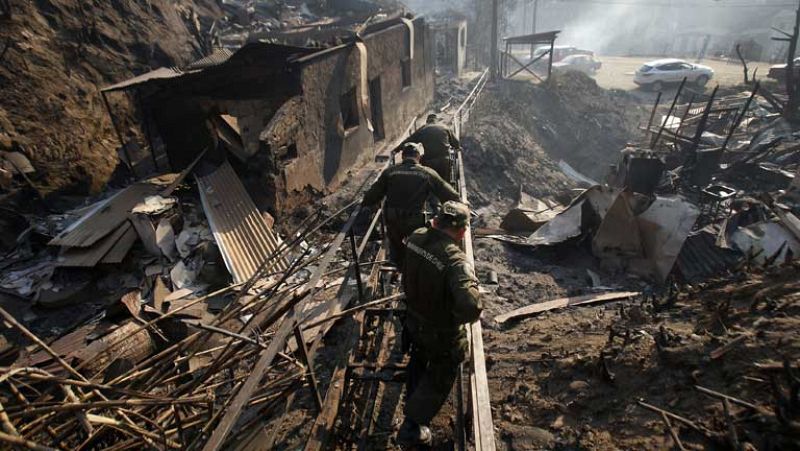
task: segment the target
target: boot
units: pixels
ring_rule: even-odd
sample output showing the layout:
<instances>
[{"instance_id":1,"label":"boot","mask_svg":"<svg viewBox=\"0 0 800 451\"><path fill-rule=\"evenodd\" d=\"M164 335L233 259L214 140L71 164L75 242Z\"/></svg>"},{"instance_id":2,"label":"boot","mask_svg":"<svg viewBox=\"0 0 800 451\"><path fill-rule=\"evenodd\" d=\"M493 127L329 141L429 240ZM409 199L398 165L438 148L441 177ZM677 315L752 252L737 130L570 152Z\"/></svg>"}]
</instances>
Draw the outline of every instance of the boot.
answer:
<instances>
[{"instance_id":1,"label":"boot","mask_svg":"<svg viewBox=\"0 0 800 451\"><path fill-rule=\"evenodd\" d=\"M426 446L430 446L432 442L432 434L430 430L427 426L419 425L409 419L405 419L399 430L397 437L397 443L401 446L406 447L422 445Z\"/></svg>"}]
</instances>

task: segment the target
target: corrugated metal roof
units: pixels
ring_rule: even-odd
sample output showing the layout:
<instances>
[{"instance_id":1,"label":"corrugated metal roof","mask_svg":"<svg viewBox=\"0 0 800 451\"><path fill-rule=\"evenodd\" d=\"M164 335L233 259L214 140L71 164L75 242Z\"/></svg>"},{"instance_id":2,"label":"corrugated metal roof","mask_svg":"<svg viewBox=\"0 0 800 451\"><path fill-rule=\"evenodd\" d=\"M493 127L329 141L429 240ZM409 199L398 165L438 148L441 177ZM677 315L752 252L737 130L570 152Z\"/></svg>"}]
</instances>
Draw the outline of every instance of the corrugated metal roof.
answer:
<instances>
[{"instance_id":1,"label":"corrugated metal roof","mask_svg":"<svg viewBox=\"0 0 800 451\"><path fill-rule=\"evenodd\" d=\"M210 67L216 66L227 62L234 53L234 52L226 48L215 49L210 55L191 63L183 68L188 71L204 69Z\"/></svg>"},{"instance_id":2,"label":"corrugated metal roof","mask_svg":"<svg viewBox=\"0 0 800 451\"><path fill-rule=\"evenodd\" d=\"M62 232L48 243L50 245L72 247L89 247L110 233L126 221L131 210L136 204L143 200L146 196L156 194L161 187L155 184L143 182L132 185L115 194L97 205L85 215Z\"/></svg>"},{"instance_id":3,"label":"corrugated metal roof","mask_svg":"<svg viewBox=\"0 0 800 451\"><path fill-rule=\"evenodd\" d=\"M200 193L202 204L214 236L228 269L236 283L244 282L254 275L258 268L277 248L280 242L248 194L245 188L229 163L225 162L213 172L203 176L195 175ZM287 266L285 259L281 258L275 265L274 270L285 270Z\"/></svg>"},{"instance_id":4,"label":"corrugated metal roof","mask_svg":"<svg viewBox=\"0 0 800 451\"><path fill-rule=\"evenodd\" d=\"M174 78L183 75L183 72L177 68L170 68L162 67L110 86L103 88L101 92L107 92L119 90L132 86L155 80Z\"/></svg>"},{"instance_id":5,"label":"corrugated metal roof","mask_svg":"<svg viewBox=\"0 0 800 451\"><path fill-rule=\"evenodd\" d=\"M503 40L510 44L525 44L548 43L553 40L555 40L557 36L560 32L560 30L555 30L557 31L552 31L540 33L524 35L503 38Z\"/></svg>"}]
</instances>

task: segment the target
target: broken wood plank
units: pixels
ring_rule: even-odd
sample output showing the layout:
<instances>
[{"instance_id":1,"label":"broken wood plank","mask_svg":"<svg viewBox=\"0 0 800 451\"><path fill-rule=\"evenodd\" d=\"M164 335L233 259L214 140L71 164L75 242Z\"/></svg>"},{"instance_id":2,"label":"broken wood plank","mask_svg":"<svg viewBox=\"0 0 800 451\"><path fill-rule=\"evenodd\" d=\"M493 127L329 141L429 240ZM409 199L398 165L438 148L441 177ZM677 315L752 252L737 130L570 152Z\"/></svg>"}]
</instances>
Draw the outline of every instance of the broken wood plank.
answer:
<instances>
[{"instance_id":1,"label":"broken wood plank","mask_svg":"<svg viewBox=\"0 0 800 451\"><path fill-rule=\"evenodd\" d=\"M286 344L288 338L304 314L307 303L320 289L318 285L331 262L338 252L347 233L351 228L362 208L358 205L351 214L348 220L331 243L326 253L314 274L294 298L295 304L280 325L273 337L267 349L260 352L257 362L253 367L248 378L236 394L232 402L205 445L202 451L215 451L222 448L226 439L241 415L243 409L257 388L266 371L278 353Z\"/></svg>"},{"instance_id":2,"label":"broken wood plank","mask_svg":"<svg viewBox=\"0 0 800 451\"><path fill-rule=\"evenodd\" d=\"M385 303L404 298L404 293L398 293L393 295L376 300L368 302L322 319L307 325L303 325L304 329L310 329L325 323L336 320L342 317L350 315L362 310L368 309Z\"/></svg>"},{"instance_id":3,"label":"broken wood plank","mask_svg":"<svg viewBox=\"0 0 800 451\"><path fill-rule=\"evenodd\" d=\"M640 295L640 292L624 291L626 292L616 292L597 294L591 294L579 296L561 298L531 305L517 309L507 313L496 316L495 321L501 324L512 319L519 319L552 310L566 307L584 305L617 300L628 299Z\"/></svg>"},{"instance_id":4,"label":"broken wood plank","mask_svg":"<svg viewBox=\"0 0 800 451\"><path fill-rule=\"evenodd\" d=\"M722 346L714 350L710 353L710 357L713 361L721 357L742 342L749 338L749 334L744 334L735 338L729 342Z\"/></svg>"},{"instance_id":5,"label":"broken wood plank","mask_svg":"<svg viewBox=\"0 0 800 451\"><path fill-rule=\"evenodd\" d=\"M684 424L697 431L705 434L706 430L698 425L692 421L688 419L673 413L657 407L647 403L643 401L638 401L637 404L644 408L678 421Z\"/></svg>"}]
</instances>

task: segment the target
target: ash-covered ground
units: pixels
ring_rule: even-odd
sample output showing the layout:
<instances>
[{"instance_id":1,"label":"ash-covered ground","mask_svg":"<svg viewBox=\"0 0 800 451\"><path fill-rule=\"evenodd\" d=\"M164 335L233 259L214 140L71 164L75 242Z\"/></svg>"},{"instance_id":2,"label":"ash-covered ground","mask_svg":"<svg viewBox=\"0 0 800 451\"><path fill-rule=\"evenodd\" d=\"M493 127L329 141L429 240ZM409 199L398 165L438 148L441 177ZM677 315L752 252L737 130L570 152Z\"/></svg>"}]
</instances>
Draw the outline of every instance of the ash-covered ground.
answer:
<instances>
[{"instance_id":1,"label":"ash-covered ground","mask_svg":"<svg viewBox=\"0 0 800 451\"><path fill-rule=\"evenodd\" d=\"M605 270L591 254L588 242L566 243L554 248L532 249L477 235L474 244L477 274L489 291L484 297L484 339L496 437L499 449L542 450L678 449L661 416L638 402L661 408L685 420L670 418L676 435L685 449L798 449L798 436L779 425L795 405L791 393L798 385L794 372L782 369L783 361L794 367L798 354L796 265L763 272L744 268L736 276L668 289L628 275ZM575 74L557 78L550 88L529 83L508 83L483 95L463 138L471 201L479 214L473 225L494 229L523 192L537 198L563 201L575 196L577 184L562 173L556 163L561 159L588 176L600 180L628 141L638 140L637 123L647 120L647 108L626 93L605 91L587 77ZM592 292L591 270L603 286L654 294L629 301L556 310L525 319L498 324L493 317L527 305ZM734 397L727 418L721 397L701 393L695 385ZM488 284L492 272L497 273L498 285Z\"/></svg>"}]
</instances>

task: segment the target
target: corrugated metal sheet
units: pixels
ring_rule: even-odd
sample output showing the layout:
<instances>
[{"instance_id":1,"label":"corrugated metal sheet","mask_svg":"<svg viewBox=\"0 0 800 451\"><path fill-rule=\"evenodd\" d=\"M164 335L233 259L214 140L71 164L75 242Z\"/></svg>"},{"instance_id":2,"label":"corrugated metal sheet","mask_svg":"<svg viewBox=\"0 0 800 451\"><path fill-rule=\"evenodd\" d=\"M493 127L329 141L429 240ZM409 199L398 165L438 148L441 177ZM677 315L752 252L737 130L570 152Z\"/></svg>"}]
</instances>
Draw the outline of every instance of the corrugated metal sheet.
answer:
<instances>
[{"instance_id":1,"label":"corrugated metal sheet","mask_svg":"<svg viewBox=\"0 0 800 451\"><path fill-rule=\"evenodd\" d=\"M121 240L132 228L131 222L126 221L110 234L99 241L92 247L74 248L63 249L57 260L57 266L62 267L93 267L99 263L119 243L126 247L125 252L126 254L134 242L130 242L130 246L125 243L120 243ZM136 236L134 232L134 241Z\"/></svg>"},{"instance_id":2,"label":"corrugated metal sheet","mask_svg":"<svg viewBox=\"0 0 800 451\"><path fill-rule=\"evenodd\" d=\"M741 253L733 250L721 248L716 245L716 234L706 228L688 236L679 254L676 264L684 278L689 282L698 280L722 273L737 266L744 257Z\"/></svg>"},{"instance_id":3,"label":"corrugated metal sheet","mask_svg":"<svg viewBox=\"0 0 800 451\"><path fill-rule=\"evenodd\" d=\"M157 184L146 183L136 183L115 194L95 207L88 213L71 225L47 244L52 245L70 247L90 247L121 225L127 218L132 208L147 196L156 194L160 188Z\"/></svg>"},{"instance_id":4,"label":"corrugated metal sheet","mask_svg":"<svg viewBox=\"0 0 800 451\"><path fill-rule=\"evenodd\" d=\"M190 71L191 70L198 70L219 65L227 62L234 53L233 51L225 48L217 49L209 55L191 63L184 67L184 70Z\"/></svg>"},{"instance_id":5,"label":"corrugated metal sheet","mask_svg":"<svg viewBox=\"0 0 800 451\"><path fill-rule=\"evenodd\" d=\"M174 78L183 75L183 72L177 68L170 68L162 67L110 86L103 88L101 92L109 92L123 89L155 80Z\"/></svg>"},{"instance_id":6,"label":"corrugated metal sheet","mask_svg":"<svg viewBox=\"0 0 800 451\"><path fill-rule=\"evenodd\" d=\"M129 226L123 235L101 260L100 263L107 264L117 264L122 262L138 238L136 230L131 226Z\"/></svg>"},{"instance_id":7,"label":"corrugated metal sheet","mask_svg":"<svg viewBox=\"0 0 800 451\"><path fill-rule=\"evenodd\" d=\"M227 267L236 283L244 282L254 275L258 267L278 248L279 241L250 197L229 163L225 162L213 172L203 176L195 175L200 193L202 203L215 239L222 254ZM287 266L285 259L281 258L275 265L274 270L285 270Z\"/></svg>"}]
</instances>

